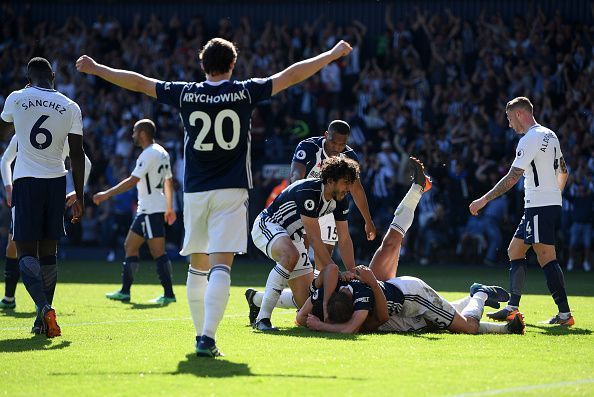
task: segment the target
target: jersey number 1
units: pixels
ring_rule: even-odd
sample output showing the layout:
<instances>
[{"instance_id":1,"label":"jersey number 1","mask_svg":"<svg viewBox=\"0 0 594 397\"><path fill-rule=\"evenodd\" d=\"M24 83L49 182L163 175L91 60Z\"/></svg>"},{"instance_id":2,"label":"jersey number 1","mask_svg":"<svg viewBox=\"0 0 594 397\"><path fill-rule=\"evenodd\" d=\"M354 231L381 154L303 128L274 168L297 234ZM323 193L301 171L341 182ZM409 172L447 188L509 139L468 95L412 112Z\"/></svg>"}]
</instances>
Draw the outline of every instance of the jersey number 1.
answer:
<instances>
[{"instance_id":1,"label":"jersey number 1","mask_svg":"<svg viewBox=\"0 0 594 397\"><path fill-rule=\"evenodd\" d=\"M215 139L219 147L225 150L233 150L238 144L240 136L240 119L236 112L230 109L224 109L217 114L214 121L214 131ZM202 122L202 127L196 138L193 148L198 151L213 151L214 147L214 143L203 143L211 129L212 121L207 113L200 111L195 111L190 114L189 120L190 126L196 126L196 122L199 118ZM233 135L230 141L226 141L222 130L223 122L227 118L231 119Z\"/></svg>"},{"instance_id":2,"label":"jersey number 1","mask_svg":"<svg viewBox=\"0 0 594 397\"><path fill-rule=\"evenodd\" d=\"M32 128L30 134L30 142L33 147L37 149L42 150L50 146L52 142L52 136L49 130L40 126L50 117L46 115L42 115L35 123ZM39 135L45 136L45 141L41 143L37 139Z\"/></svg>"}]
</instances>

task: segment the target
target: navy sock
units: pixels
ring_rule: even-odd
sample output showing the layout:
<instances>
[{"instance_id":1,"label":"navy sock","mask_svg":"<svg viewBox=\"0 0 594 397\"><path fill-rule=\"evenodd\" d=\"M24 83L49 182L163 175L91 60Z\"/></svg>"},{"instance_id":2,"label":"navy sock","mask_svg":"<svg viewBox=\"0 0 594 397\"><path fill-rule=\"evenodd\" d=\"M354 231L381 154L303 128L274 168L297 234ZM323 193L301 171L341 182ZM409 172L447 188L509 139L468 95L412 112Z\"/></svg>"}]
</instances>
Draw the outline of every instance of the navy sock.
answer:
<instances>
[{"instance_id":1,"label":"navy sock","mask_svg":"<svg viewBox=\"0 0 594 397\"><path fill-rule=\"evenodd\" d=\"M41 269L41 273L43 284L44 291L47 300L50 305L52 305L57 281L58 270L57 269L57 259L56 255L50 255L39 258Z\"/></svg>"},{"instance_id":2,"label":"navy sock","mask_svg":"<svg viewBox=\"0 0 594 397\"><path fill-rule=\"evenodd\" d=\"M553 260L545 265L542 269L543 269L547 281L547 285L556 304L557 304L559 311L565 313L570 312L567 296L564 284L564 278L562 270L557 260Z\"/></svg>"},{"instance_id":3,"label":"navy sock","mask_svg":"<svg viewBox=\"0 0 594 397\"><path fill-rule=\"evenodd\" d=\"M510 276L510 299L508 303L510 306L514 306L518 307L520 302L521 297L524 288L526 275L527 265L527 259L518 259L516 260L511 260L509 272Z\"/></svg>"},{"instance_id":4,"label":"navy sock","mask_svg":"<svg viewBox=\"0 0 594 397\"><path fill-rule=\"evenodd\" d=\"M171 276L172 270L171 263L168 258L166 254L156 259L157 268L157 272L161 283L164 289L164 296L172 298L175 297L172 287L172 280Z\"/></svg>"},{"instance_id":5,"label":"navy sock","mask_svg":"<svg viewBox=\"0 0 594 397\"><path fill-rule=\"evenodd\" d=\"M17 258L11 258L7 257L5 264L5 297L14 297L15 295L16 287L20 277L19 267Z\"/></svg>"},{"instance_id":6,"label":"navy sock","mask_svg":"<svg viewBox=\"0 0 594 397\"><path fill-rule=\"evenodd\" d=\"M26 288L39 310L48 305L48 302L44 292L39 260L32 256L26 255L19 258L19 267L23 282Z\"/></svg>"},{"instance_id":7,"label":"navy sock","mask_svg":"<svg viewBox=\"0 0 594 397\"><path fill-rule=\"evenodd\" d=\"M138 264L139 258L136 256L129 256L131 257L126 257L123 263L122 278L122 285L121 292L125 294L130 294L130 289L134 279L135 274L138 269L139 263Z\"/></svg>"}]
</instances>

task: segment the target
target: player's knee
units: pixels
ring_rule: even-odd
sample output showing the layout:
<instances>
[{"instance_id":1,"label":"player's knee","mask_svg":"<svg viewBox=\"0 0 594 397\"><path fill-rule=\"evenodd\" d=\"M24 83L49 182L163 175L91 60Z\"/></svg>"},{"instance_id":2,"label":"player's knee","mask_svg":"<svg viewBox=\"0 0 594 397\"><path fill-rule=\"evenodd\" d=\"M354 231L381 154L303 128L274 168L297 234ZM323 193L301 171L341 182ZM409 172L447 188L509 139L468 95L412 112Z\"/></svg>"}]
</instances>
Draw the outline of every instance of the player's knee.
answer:
<instances>
[{"instance_id":1,"label":"player's knee","mask_svg":"<svg viewBox=\"0 0 594 397\"><path fill-rule=\"evenodd\" d=\"M300 256L298 251L293 245L292 247L288 247L281 253L279 262L288 270L293 270L297 264Z\"/></svg>"}]
</instances>

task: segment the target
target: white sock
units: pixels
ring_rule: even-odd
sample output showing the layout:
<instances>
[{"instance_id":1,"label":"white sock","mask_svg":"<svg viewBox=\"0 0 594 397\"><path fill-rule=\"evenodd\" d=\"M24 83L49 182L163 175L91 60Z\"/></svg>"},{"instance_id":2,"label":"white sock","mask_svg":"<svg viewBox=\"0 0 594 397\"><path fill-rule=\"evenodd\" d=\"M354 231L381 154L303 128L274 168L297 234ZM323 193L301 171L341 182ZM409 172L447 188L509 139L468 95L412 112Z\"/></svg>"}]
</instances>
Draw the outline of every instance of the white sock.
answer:
<instances>
[{"instance_id":1,"label":"white sock","mask_svg":"<svg viewBox=\"0 0 594 397\"><path fill-rule=\"evenodd\" d=\"M506 305L505 309L507 309L511 311L516 310L517 310L520 308L517 306Z\"/></svg>"},{"instance_id":2,"label":"white sock","mask_svg":"<svg viewBox=\"0 0 594 397\"><path fill-rule=\"evenodd\" d=\"M477 292L470 299L466 307L462 310L461 314L465 317L472 317L478 320L482 317L485 302L488 297L486 293L482 292Z\"/></svg>"},{"instance_id":3,"label":"white sock","mask_svg":"<svg viewBox=\"0 0 594 397\"><path fill-rule=\"evenodd\" d=\"M270 272L266 284L266 288L264 294L259 314L256 320L257 322L264 318L270 319L273 309L276 305L283 289L287 287L290 273L289 271L277 263L274 268Z\"/></svg>"},{"instance_id":4,"label":"white sock","mask_svg":"<svg viewBox=\"0 0 594 397\"><path fill-rule=\"evenodd\" d=\"M202 334L215 340L216 331L223 316L229 299L230 291L230 267L226 265L220 264L212 267L209 274L209 280L204 299L204 322Z\"/></svg>"},{"instance_id":5,"label":"white sock","mask_svg":"<svg viewBox=\"0 0 594 397\"><path fill-rule=\"evenodd\" d=\"M470 296L467 296L463 298L450 303L458 312L462 312L462 311L468 304L471 298Z\"/></svg>"},{"instance_id":6,"label":"white sock","mask_svg":"<svg viewBox=\"0 0 594 397\"><path fill-rule=\"evenodd\" d=\"M191 315L196 332L196 336L200 336L203 328L204 316L204 297L208 282L207 277L209 272L200 271L189 266L186 286L186 292Z\"/></svg>"},{"instance_id":7,"label":"white sock","mask_svg":"<svg viewBox=\"0 0 594 397\"><path fill-rule=\"evenodd\" d=\"M477 333L480 334L509 334L510 332L507 326L507 323L503 324L500 324L488 322L481 322L480 321L479 326Z\"/></svg>"},{"instance_id":8,"label":"white sock","mask_svg":"<svg viewBox=\"0 0 594 397\"><path fill-rule=\"evenodd\" d=\"M422 196L422 187L417 184L413 184L398 206L394 214L394 217L391 223L390 227L405 235L413 222L415 210Z\"/></svg>"},{"instance_id":9,"label":"white sock","mask_svg":"<svg viewBox=\"0 0 594 397\"><path fill-rule=\"evenodd\" d=\"M284 289L280 295L279 299L274 308L284 308L289 309L298 308L294 300L292 291L289 289ZM253 298L253 302L256 306L261 307L264 295L264 292L257 291Z\"/></svg>"}]
</instances>

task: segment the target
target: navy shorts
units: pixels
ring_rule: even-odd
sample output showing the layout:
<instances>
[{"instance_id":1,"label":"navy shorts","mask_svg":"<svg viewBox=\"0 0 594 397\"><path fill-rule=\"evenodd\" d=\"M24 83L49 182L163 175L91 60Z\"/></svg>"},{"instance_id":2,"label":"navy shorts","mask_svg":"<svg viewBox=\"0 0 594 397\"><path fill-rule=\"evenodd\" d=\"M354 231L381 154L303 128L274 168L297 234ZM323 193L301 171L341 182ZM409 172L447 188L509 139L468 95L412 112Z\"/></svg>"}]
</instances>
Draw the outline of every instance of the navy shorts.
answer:
<instances>
[{"instance_id":1,"label":"navy shorts","mask_svg":"<svg viewBox=\"0 0 594 397\"><path fill-rule=\"evenodd\" d=\"M58 240L65 235L64 226L64 221L66 186L66 176L46 179L29 177L16 179L13 185L12 209L13 235L13 241L25 241Z\"/></svg>"},{"instance_id":2,"label":"navy shorts","mask_svg":"<svg viewBox=\"0 0 594 397\"><path fill-rule=\"evenodd\" d=\"M561 206L546 206L540 207L525 208L524 215L514 235L514 237L524 240L525 244L529 245L539 243L550 245L555 245L556 241L556 235L559 228L561 213Z\"/></svg>"},{"instance_id":3,"label":"navy shorts","mask_svg":"<svg viewBox=\"0 0 594 397\"><path fill-rule=\"evenodd\" d=\"M164 212L148 214L138 214L136 215L130 228L130 230L148 240L151 239L161 237L165 237L165 229Z\"/></svg>"}]
</instances>

